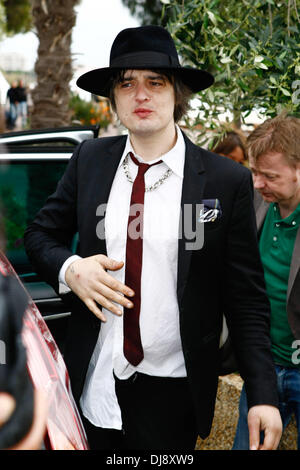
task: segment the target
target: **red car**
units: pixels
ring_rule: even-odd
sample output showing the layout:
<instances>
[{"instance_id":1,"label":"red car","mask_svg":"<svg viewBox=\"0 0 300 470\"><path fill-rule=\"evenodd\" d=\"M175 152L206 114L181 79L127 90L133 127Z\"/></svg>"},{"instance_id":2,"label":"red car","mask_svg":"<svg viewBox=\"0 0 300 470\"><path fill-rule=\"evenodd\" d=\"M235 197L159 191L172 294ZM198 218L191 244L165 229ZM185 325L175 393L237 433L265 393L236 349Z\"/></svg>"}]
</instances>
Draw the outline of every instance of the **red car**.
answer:
<instances>
[{"instance_id":1,"label":"red car","mask_svg":"<svg viewBox=\"0 0 300 470\"><path fill-rule=\"evenodd\" d=\"M87 450L88 446L85 433L78 410L72 395L68 373L62 356L41 314L28 293L27 293L29 301L23 320L23 340L27 353L27 364L30 377L35 388L43 391L47 398L48 408L44 445L47 450ZM5 276L10 275L16 278L24 290L25 289L19 278L7 258L0 251L0 276Z\"/></svg>"}]
</instances>

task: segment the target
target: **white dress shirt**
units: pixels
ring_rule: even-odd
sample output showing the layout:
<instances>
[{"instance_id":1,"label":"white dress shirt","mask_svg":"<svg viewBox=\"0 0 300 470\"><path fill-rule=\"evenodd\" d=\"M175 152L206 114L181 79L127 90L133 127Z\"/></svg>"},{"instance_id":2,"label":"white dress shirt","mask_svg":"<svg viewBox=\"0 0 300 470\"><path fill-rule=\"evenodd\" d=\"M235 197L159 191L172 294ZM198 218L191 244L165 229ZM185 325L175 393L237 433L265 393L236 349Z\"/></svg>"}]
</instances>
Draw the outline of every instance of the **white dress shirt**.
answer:
<instances>
[{"instance_id":1,"label":"white dress shirt","mask_svg":"<svg viewBox=\"0 0 300 470\"><path fill-rule=\"evenodd\" d=\"M120 379L126 379L137 371L145 374L166 377L186 377L186 372L179 330L179 315L177 297L178 236L179 232L180 210L185 154L185 143L180 130L177 126L177 140L175 146L167 153L151 163L162 160L161 164L152 167L145 173L145 184L147 188L160 179L168 169L172 170L171 175L156 189L145 193L144 207L143 258L141 280L141 294L140 327L144 358L137 367L131 366L123 355L123 316L119 317L103 308L103 312L107 319L107 323L102 323L97 343L91 358L80 403L84 415L95 426L118 429L122 428L121 414L116 395L113 373ZM122 163L129 151L133 151L128 136L125 148L110 191L105 218L105 230L108 257L125 263L126 249L127 226L132 186L126 177ZM121 270L109 272L112 276L124 283L125 277L125 265ZM129 173L134 181L139 167L129 158ZM64 274L67 267L74 257L70 257L62 268L59 281L64 282ZM137 160L143 161L136 153Z\"/></svg>"}]
</instances>

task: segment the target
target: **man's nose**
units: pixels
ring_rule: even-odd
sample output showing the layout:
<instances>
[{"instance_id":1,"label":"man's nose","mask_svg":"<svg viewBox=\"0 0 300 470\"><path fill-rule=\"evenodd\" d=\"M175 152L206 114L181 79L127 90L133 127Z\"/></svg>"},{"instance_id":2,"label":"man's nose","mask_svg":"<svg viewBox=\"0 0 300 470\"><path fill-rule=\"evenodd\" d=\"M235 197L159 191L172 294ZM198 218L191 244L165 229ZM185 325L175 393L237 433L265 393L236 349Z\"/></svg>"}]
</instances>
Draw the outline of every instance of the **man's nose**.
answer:
<instances>
[{"instance_id":1,"label":"man's nose","mask_svg":"<svg viewBox=\"0 0 300 470\"><path fill-rule=\"evenodd\" d=\"M254 188L257 189L262 189L265 185L265 181L263 177L259 175L253 175L253 180Z\"/></svg>"},{"instance_id":2,"label":"man's nose","mask_svg":"<svg viewBox=\"0 0 300 470\"><path fill-rule=\"evenodd\" d=\"M146 88L144 84L140 83L142 84L138 84L136 88L136 100L139 102L143 102L149 99L149 93L148 93Z\"/></svg>"}]
</instances>

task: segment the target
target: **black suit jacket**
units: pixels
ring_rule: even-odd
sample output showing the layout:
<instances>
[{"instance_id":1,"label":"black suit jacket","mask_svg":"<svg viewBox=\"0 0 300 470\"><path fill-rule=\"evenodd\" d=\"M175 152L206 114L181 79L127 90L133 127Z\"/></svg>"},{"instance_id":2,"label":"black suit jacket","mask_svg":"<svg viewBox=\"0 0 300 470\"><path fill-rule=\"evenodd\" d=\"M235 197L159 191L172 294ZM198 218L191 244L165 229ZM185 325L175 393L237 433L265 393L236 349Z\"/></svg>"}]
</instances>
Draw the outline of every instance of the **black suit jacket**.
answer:
<instances>
[{"instance_id":1,"label":"black suit jacket","mask_svg":"<svg viewBox=\"0 0 300 470\"><path fill-rule=\"evenodd\" d=\"M269 404L277 406L276 378L270 350L269 327L269 304L265 292L263 273L258 250L251 175L249 170L224 157L219 156L198 147L185 137L186 153L182 194L182 210L187 203L193 207L193 219L197 224L196 204L201 204L203 199L218 199L221 205L222 215L216 221L204 223L204 244L201 249L187 250L185 230L178 242L178 269L177 292L180 315L180 329L184 358L198 422L199 435L204 438L209 434L213 417L220 359L219 344L223 312L226 316L240 372L245 381L249 406L257 404ZM43 278L58 291L58 273L63 263L72 253L68 247L75 232L79 232L78 255L85 257L106 252L105 240L97 238L96 228L101 218L96 215L98 206L107 202L112 182L126 143L126 136L121 136L85 141L77 148L57 189L26 231L25 238L26 249L33 264ZM70 374L73 392L76 400L80 398L89 361L97 339L101 322L92 314L77 297L71 294L69 298L72 310L65 360Z\"/></svg>"}]
</instances>

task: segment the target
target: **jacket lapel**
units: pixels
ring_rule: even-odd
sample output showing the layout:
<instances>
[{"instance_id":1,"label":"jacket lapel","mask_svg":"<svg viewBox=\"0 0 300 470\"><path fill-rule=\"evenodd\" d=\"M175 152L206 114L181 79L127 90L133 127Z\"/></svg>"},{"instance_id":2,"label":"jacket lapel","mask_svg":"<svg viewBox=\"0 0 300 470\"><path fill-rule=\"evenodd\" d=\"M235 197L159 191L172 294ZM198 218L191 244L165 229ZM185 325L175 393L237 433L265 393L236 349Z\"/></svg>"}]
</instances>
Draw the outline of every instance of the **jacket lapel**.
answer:
<instances>
[{"instance_id":1,"label":"jacket lapel","mask_svg":"<svg viewBox=\"0 0 300 470\"><path fill-rule=\"evenodd\" d=\"M108 201L109 196L112 184L126 144L126 136L124 136L111 143L110 139L107 140L105 148L98 152L105 156L102 161L101 165L98 166L99 170L99 174L97 176L97 197L98 205L106 205ZM105 237L99 239L99 248L101 253L107 255L107 247ZM100 139L99 141L104 143L104 139ZM106 211L103 215L103 224Z\"/></svg>"},{"instance_id":2,"label":"jacket lapel","mask_svg":"<svg viewBox=\"0 0 300 470\"><path fill-rule=\"evenodd\" d=\"M179 305L180 305L188 275L190 265L191 257L193 250L187 248L192 241L189 237L187 231L184 227L184 219L188 217L190 218L189 214L192 214L192 219L193 229L194 231L197 216L196 211L196 205L201 203L203 193L205 185L205 170L201 155L201 149L195 145L183 134L185 139L186 147L184 172L181 202L181 213L179 233L178 252L177 294ZM191 222L189 219L188 224L191 229Z\"/></svg>"},{"instance_id":3,"label":"jacket lapel","mask_svg":"<svg viewBox=\"0 0 300 470\"><path fill-rule=\"evenodd\" d=\"M254 193L254 204L256 215L257 231L259 232L261 229L269 207L269 203L265 202L258 192L256 190Z\"/></svg>"},{"instance_id":4,"label":"jacket lapel","mask_svg":"<svg viewBox=\"0 0 300 470\"><path fill-rule=\"evenodd\" d=\"M99 181L99 187L101 187L101 199L103 199L103 202L107 202L115 174L117 170L120 161L123 154L126 142L127 136L123 136L123 137L117 140L111 145L109 145L106 151L107 157L103 161L101 167L101 181Z\"/></svg>"},{"instance_id":5,"label":"jacket lapel","mask_svg":"<svg viewBox=\"0 0 300 470\"><path fill-rule=\"evenodd\" d=\"M288 283L287 298L288 300L290 295L291 291L293 285L297 274L300 269L300 228L298 228L298 229L295 241L294 248L291 261L289 277Z\"/></svg>"}]
</instances>

